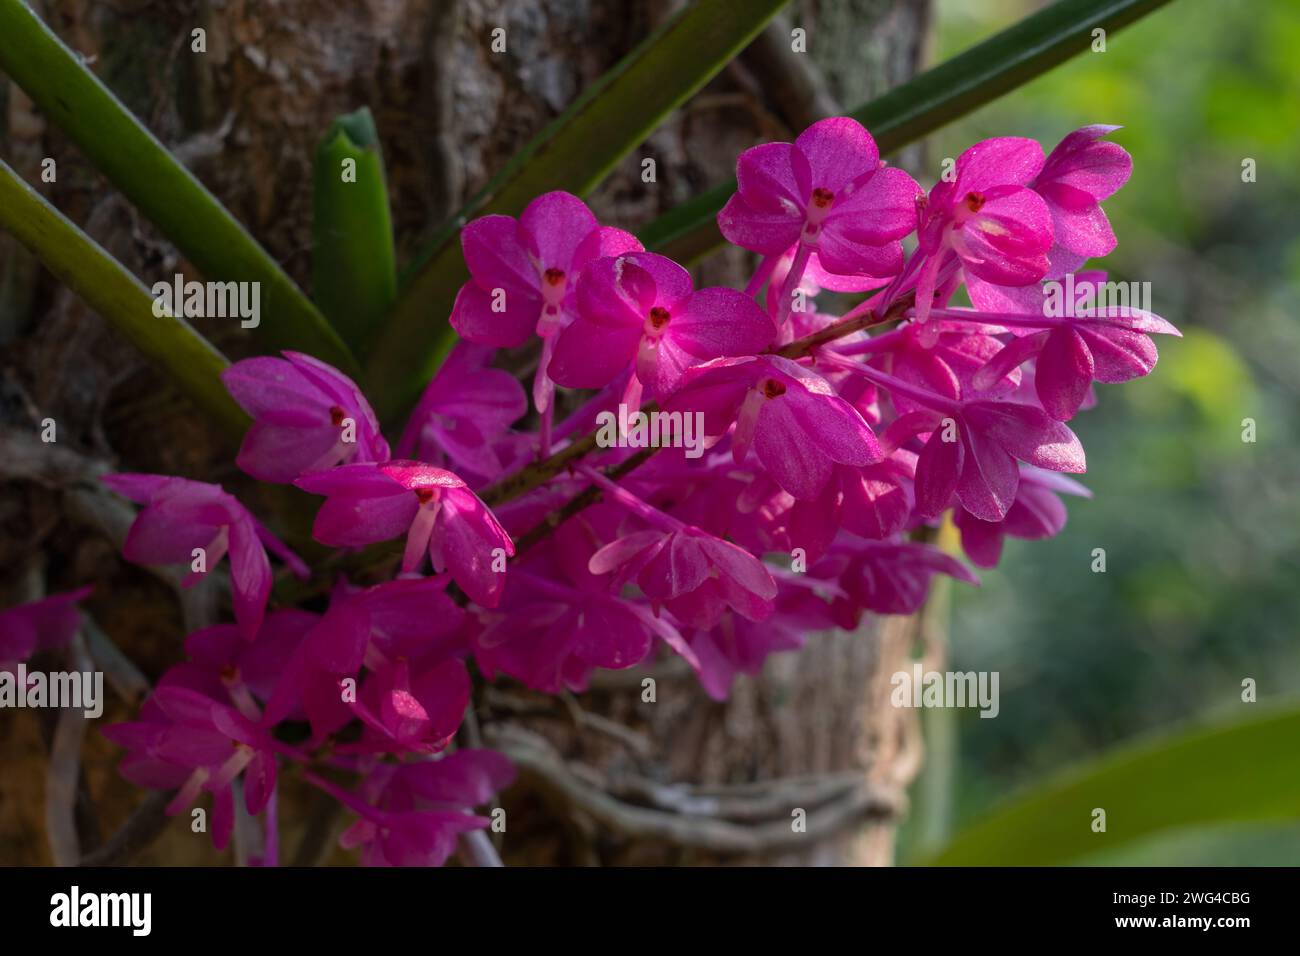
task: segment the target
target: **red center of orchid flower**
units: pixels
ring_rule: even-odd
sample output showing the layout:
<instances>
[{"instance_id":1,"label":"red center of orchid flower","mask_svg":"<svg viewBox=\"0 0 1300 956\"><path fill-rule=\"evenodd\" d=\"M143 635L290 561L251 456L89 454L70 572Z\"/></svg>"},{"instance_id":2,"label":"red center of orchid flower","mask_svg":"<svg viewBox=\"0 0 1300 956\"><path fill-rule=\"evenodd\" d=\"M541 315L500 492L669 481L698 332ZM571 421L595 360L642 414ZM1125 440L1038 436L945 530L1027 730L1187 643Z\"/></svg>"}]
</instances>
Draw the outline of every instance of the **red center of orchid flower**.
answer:
<instances>
[{"instance_id":1,"label":"red center of orchid flower","mask_svg":"<svg viewBox=\"0 0 1300 956\"><path fill-rule=\"evenodd\" d=\"M421 505L426 504L434 497L434 489L428 488L418 488L414 489L414 493Z\"/></svg>"},{"instance_id":2,"label":"red center of orchid flower","mask_svg":"<svg viewBox=\"0 0 1300 956\"><path fill-rule=\"evenodd\" d=\"M968 192L964 199L965 204L971 213L979 212L985 202L985 198L983 194L976 191Z\"/></svg>"},{"instance_id":3,"label":"red center of orchid flower","mask_svg":"<svg viewBox=\"0 0 1300 956\"><path fill-rule=\"evenodd\" d=\"M783 395L786 391L786 386L778 380L772 379L768 379L763 384L762 392L769 399L773 399Z\"/></svg>"},{"instance_id":4,"label":"red center of orchid flower","mask_svg":"<svg viewBox=\"0 0 1300 956\"><path fill-rule=\"evenodd\" d=\"M563 283L565 279L565 271L555 268L547 268L543 275L546 282L552 286L557 286Z\"/></svg>"},{"instance_id":5,"label":"red center of orchid flower","mask_svg":"<svg viewBox=\"0 0 1300 956\"><path fill-rule=\"evenodd\" d=\"M345 410L337 405L330 408L330 417L332 425L337 426L341 426L346 416Z\"/></svg>"},{"instance_id":6,"label":"red center of orchid flower","mask_svg":"<svg viewBox=\"0 0 1300 956\"><path fill-rule=\"evenodd\" d=\"M813 190L812 197L812 202L819 208L824 209L830 206L835 197L833 192L822 187L818 187Z\"/></svg>"},{"instance_id":7,"label":"red center of orchid flower","mask_svg":"<svg viewBox=\"0 0 1300 956\"><path fill-rule=\"evenodd\" d=\"M220 675L224 682L231 684L238 682L239 678L239 670L235 665L231 664L222 668Z\"/></svg>"},{"instance_id":8,"label":"red center of orchid flower","mask_svg":"<svg viewBox=\"0 0 1300 956\"><path fill-rule=\"evenodd\" d=\"M649 317L649 321L652 327L657 330L660 329L668 323L670 319L670 311L660 306L655 306L650 310Z\"/></svg>"}]
</instances>

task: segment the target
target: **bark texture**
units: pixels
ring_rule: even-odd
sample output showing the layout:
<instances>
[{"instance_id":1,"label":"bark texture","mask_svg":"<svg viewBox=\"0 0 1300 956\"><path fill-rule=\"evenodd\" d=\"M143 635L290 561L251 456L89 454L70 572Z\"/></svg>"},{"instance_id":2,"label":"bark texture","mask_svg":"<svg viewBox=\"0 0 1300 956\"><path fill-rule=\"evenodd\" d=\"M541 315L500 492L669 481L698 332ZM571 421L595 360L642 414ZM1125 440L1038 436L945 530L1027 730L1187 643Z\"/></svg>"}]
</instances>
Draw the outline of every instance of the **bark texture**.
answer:
<instances>
[{"instance_id":1,"label":"bark texture","mask_svg":"<svg viewBox=\"0 0 1300 956\"><path fill-rule=\"evenodd\" d=\"M35 0L48 22L305 286L310 282L310 155L333 116L367 104L374 112L383 145L400 255L405 262L425 237L512 154L675 7L665 0ZM887 862L903 787L915 771L916 735L888 705L888 677L912 645L912 623L892 618L855 634L811 635L803 653L775 657L759 679L740 679L728 703L710 702L689 673L666 662L638 672L608 674L580 698L550 699L504 684L479 689L467 735L511 750L524 778L504 796L508 832L498 840L507 863ZM109 468L172 473L224 483L256 508L259 492L234 471L232 449L97 316L56 285L11 238L0 234L0 510L4 605L94 580L98 591L87 605L101 629L152 679L177 660L184 631L212 615L213 594L181 601L166 581L120 561L106 530L117 518L86 488L95 471ZM762 140L786 137L837 104L853 107L911 75L921 58L928 0L799 0L755 45L657 131L590 199L601 219L633 229L730 174L738 152ZM0 151L30 182L39 183L42 159L56 159L57 181L40 189L148 284L188 267L8 81L0 79ZM43 806L52 723L32 713L0 712L0 863L52 863ZM148 799L116 777L116 752L92 727L86 735L81 774L81 850L91 852ZM287 780L282 814L285 859L343 861L328 838L341 824L311 795ZM178 820L134 860L180 864L216 861L206 838ZM735 251L703 264L699 278L708 283L743 283L750 265ZM234 358L250 351L236 324L215 320L200 327ZM102 723L130 718L137 702L110 694ZM58 446L35 446L31 440L47 416L58 422ZM491 30L506 29L507 53L490 52ZM791 53L791 29L806 30L806 55ZM656 183L641 182L641 159L656 159ZM194 29L205 30L206 53L192 52ZM642 679L655 678L655 702L643 701Z\"/></svg>"}]
</instances>

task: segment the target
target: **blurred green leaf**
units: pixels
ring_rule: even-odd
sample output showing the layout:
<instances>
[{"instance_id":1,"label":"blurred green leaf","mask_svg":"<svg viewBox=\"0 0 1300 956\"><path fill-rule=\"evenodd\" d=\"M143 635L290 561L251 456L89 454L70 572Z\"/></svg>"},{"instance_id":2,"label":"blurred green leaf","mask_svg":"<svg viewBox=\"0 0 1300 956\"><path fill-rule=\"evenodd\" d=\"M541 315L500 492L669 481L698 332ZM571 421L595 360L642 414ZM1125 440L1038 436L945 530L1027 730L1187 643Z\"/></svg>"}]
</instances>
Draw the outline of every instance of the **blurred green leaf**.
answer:
<instances>
[{"instance_id":1,"label":"blurred green leaf","mask_svg":"<svg viewBox=\"0 0 1300 956\"><path fill-rule=\"evenodd\" d=\"M870 130L882 154L889 154L1043 73L1059 63L1090 47L1095 29L1105 29L1107 36L1164 4L1170 0L1061 0L946 62L919 75L850 114ZM698 259L723 243L715 221L716 214L737 186L732 179L659 218L642 230L640 237L646 247L686 263Z\"/></svg>"},{"instance_id":2,"label":"blurred green leaf","mask_svg":"<svg viewBox=\"0 0 1300 956\"><path fill-rule=\"evenodd\" d=\"M1108 851L1166 829L1212 824L1294 820L1300 817L1300 792L1294 784L1300 777L1300 709L1291 709L1236 723L1174 733L1125 747L1090 763L1069 770L1013 800L962 833L928 863L935 865L1052 865L1072 862L1092 852ZM1106 810L1106 833L1096 833L1091 829L1094 807Z\"/></svg>"},{"instance_id":3,"label":"blurred green leaf","mask_svg":"<svg viewBox=\"0 0 1300 956\"><path fill-rule=\"evenodd\" d=\"M0 0L0 65L41 109L210 281L260 282L260 306L263 318L254 331L265 348L298 348L355 375L358 365L344 343L293 281L212 194L154 137L22 0Z\"/></svg>"},{"instance_id":4,"label":"blurred green leaf","mask_svg":"<svg viewBox=\"0 0 1300 956\"><path fill-rule=\"evenodd\" d=\"M247 427L248 419L222 386L218 375L229 364L223 355L180 318L154 315L154 299L148 289L116 260L33 190L6 164L0 160L0 225L8 229L59 279L113 325L122 331L143 353L162 368L194 402L231 436L239 437Z\"/></svg>"},{"instance_id":5,"label":"blurred green leaf","mask_svg":"<svg viewBox=\"0 0 1300 956\"><path fill-rule=\"evenodd\" d=\"M366 107L338 118L331 126L315 154L313 201L313 297L320 309L357 354L364 358L396 294L396 260L382 154L371 112Z\"/></svg>"},{"instance_id":6,"label":"blurred green leaf","mask_svg":"<svg viewBox=\"0 0 1300 956\"><path fill-rule=\"evenodd\" d=\"M788 0L697 0L671 19L585 92L521 152L437 235L431 247L408 273L388 324L367 366L368 394L385 419L408 403L433 373L456 339L447 321L457 290L469 278L455 235L469 217L497 213L517 216L536 195L562 189L582 196L591 190L672 111L719 72L764 26Z\"/></svg>"}]
</instances>

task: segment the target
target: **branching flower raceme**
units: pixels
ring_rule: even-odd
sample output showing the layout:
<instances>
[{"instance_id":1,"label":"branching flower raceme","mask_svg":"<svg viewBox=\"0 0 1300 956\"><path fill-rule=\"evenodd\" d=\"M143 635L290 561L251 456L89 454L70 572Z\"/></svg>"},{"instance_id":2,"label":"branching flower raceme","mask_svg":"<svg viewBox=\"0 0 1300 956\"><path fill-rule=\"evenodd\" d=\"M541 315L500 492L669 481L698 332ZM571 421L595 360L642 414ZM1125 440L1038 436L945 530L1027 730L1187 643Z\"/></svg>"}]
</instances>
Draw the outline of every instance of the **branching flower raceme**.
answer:
<instances>
[{"instance_id":1,"label":"branching flower raceme","mask_svg":"<svg viewBox=\"0 0 1300 956\"><path fill-rule=\"evenodd\" d=\"M1067 474L1085 471L1084 448L1066 421L1105 396L1093 387L1149 374L1158 359L1151 334L1178 334L1143 302L1115 301L1105 274L1080 268L1116 244L1101 203L1125 183L1132 163L1105 126L1086 126L1048 153L1032 139L998 138L971 145L927 193L907 174L882 162L872 136L851 118L819 121L790 142L759 145L738 157L738 190L717 217L724 238L756 255L753 277L739 289L696 287L685 268L597 219L576 196L549 192L515 217L488 216L465 225L461 239L470 276L449 317L463 339L428 385L401 435L395 460L361 390L339 372L298 353L236 362L223 378L253 420L236 463L251 476L321 496L312 536L337 553L308 568L222 488L180 478L118 474L107 484L142 505L123 550L132 562L188 565L202 548L209 572L228 554L234 620L190 635L187 660L167 672L136 720L109 732L128 752L121 771L142 786L177 790L173 811L211 794L216 843L228 838L237 798L267 826L267 847L276 847L276 795L287 770L340 802L355 818L343 841L371 864L440 865L512 776L500 754L456 748L475 673L552 693L585 690L596 670L631 668L663 655L682 656L711 697L726 698L737 675L757 673L771 654L795 652L826 628L856 628L867 615L916 613L937 574L977 583L967 563L931 543L939 522L952 520L971 565L993 567L1008 538L1043 539L1063 530L1066 497L1089 494ZM603 440L593 424L603 410L643 402L670 423L659 435L678 439L699 422L697 452ZM0 657L21 657L40 644L44 611L18 609ZM536 357L534 416L497 352L528 347ZM274 587L267 549L311 583ZM825 311L822 289L859 296L842 315ZM964 285L972 306L951 302Z\"/></svg>"}]
</instances>

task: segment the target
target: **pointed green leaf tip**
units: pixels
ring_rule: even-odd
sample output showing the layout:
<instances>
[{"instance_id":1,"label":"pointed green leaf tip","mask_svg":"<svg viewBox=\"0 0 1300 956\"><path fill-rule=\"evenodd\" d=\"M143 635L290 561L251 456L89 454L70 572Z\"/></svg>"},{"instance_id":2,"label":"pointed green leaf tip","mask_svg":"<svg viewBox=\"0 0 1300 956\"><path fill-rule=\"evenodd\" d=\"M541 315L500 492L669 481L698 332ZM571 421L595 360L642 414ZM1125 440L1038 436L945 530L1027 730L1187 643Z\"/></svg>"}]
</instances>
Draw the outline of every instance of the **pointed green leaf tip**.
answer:
<instances>
[{"instance_id":1,"label":"pointed green leaf tip","mask_svg":"<svg viewBox=\"0 0 1300 956\"><path fill-rule=\"evenodd\" d=\"M1125 746L1092 762L1063 772L1039 787L1015 797L960 834L929 863L935 865L1059 865L1083 860L1087 855L1133 843L1164 830L1223 824L1294 820L1300 813L1300 795L1293 783L1300 775L1300 754L1294 744L1300 732L1300 709L1265 712L1250 720L1177 732Z\"/></svg>"},{"instance_id":2,"label":"pointed green leaf tip","mask_svg":"<svg viewBox=\"0 0 1300 956\"><path fill-rule=\"evenodd\" d=\"M156 314L153 296L135 276L27 184L0 159L0 226L14 234L54 275L125 336L173 380L182 392L229 436L239 437L248 426L248 418L222 386L219 374L229 365L225 357L181 318Z\"/></svg>"},{"instance_id":3,"label":"pointed green leaf tip","mask_svg":"<svg viewBox=\"0 0 1300 956\"><path fill-rule=\"evenodd\" d=\"M319 308L356 354L365 357L397 292L396 259L381 147L372 114L365 107L335 119L315 154L313 185L313 297Z\"/></svg>"},{"instance_id":4,"label":"pointed green leaf tip","mask_svg":"<svg viewBox=\"0 0 1300 956\"><path fill-rule=\"evenodd\" d=\"M258 283L263 320L251 331L263 350L293 349L307 352L351 374L357 374L359 364L339 336L279 264L181 162L176 159L23 0L0 0L0 66L32 99L50 121L62 129L99 170L171 241L208 281Z\"/></svg>"}]
</instances>

